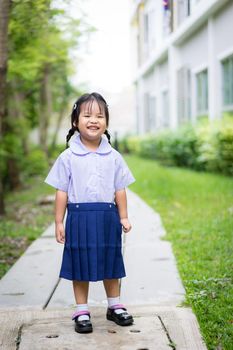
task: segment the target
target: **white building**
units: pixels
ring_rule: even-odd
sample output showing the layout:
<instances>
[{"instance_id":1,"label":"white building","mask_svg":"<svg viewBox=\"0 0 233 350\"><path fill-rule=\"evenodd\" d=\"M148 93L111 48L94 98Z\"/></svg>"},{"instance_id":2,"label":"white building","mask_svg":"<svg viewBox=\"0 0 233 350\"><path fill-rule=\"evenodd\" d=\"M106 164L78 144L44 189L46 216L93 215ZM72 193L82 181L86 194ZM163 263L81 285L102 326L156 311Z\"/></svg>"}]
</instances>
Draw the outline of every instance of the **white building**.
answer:
<instances>
[{"instance_id":1,"label":"white building","mask_svg":"<svg viewBox=\"0 0 233 350\"><path fill-rule=\"evenodd\" d=\"M220 118L225 111L233 111L233 0L133 0L132 7L131 26L132 30L134 77L136 89L137 129L139 133L154 132L165 127L174 128L187 121L195 122L200 116L207 116L211 119Z\"/></svg>"}]
</instances>

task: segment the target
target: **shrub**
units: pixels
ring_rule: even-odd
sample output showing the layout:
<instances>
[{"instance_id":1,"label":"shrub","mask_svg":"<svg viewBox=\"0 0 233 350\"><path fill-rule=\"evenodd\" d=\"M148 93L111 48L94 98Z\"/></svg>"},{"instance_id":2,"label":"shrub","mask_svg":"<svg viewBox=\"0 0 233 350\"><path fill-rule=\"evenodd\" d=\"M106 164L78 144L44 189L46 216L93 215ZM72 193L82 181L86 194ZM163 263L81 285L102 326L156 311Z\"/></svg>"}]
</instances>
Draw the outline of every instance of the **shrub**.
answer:
<instances>
[{"instance_id":1,"label":"shrub","mask_svg":"<svg viewBox=\"0 0 233 350\"><path fill-rule=\"evenodd\" d=\"M165 165L183 166L192 168L196 170L203 170L215 172L220 172L231 175L233 174L233 121L232 117L224 117L223 119L210 122L204 119L197 123L195 126L188 124L174 131L170 130L165 130L153 135L135 136L124 139L124 147L122 147L120 141L120 150L124 149L127 144L127 151L141 156L145 158L156 159L160 162Z\"/></svg>"},{"instance_id":2,"label":"shrub","mask_svg":"<svg viewBox=\"0 0 233 350\"><path fill-rule=\"evenodd\" d=\"M4 136L0 145L0 170L5 184L8 184L9 178L8 176L7 163L10 159L15 161L18 168L20 168L21 161L23 157L23 152L22 143L19 137L12 133L6 133Z\"/></svg>"},{"instance_id":3,"label":"shrub","mask_svg":"<svg viewBox=\"0 0 233 350\"><path fill-rule=\"evenodd\" d=\"M136 136L132 136L128 138L127 139L127 144L125 141L125 145L126 145L129 152L140 155L141 141L142 140L138 137Z\"/></svg>"},{"instance_id":4,"label":"shrub","mask_svg":"<svg viewBox=\"0 0 233 350\"><path fill-rule=\"evenodd\" d=\"M48 162L45 153L40 149L36 147L34 147L25 158L22 162L21 165L21 169L25 176L26 175L35 175L44 174L45 172L48 168Z\"/></svg>"},{"instance_id":5,"label":"shrub","mask_svg":"<svg viewBox=\"0 0 233 350\"><path fill-rule=\"evenodd\" d=\"M220 129L216 134L217 154L217 160L218 170L226 174L230 174L233 175L233 122L228 122L222 125Z\"/></svg>"},{"instance_id":6,"label":"shrub","mask_svg":"<svg viewBox=\"0 0 233 350\"><path fill-rule=\"evenodd\" d=\"M181 166L185 166L198 169L197 161L196 161L198 153L197 142L197 135L195 129L190 126L185 126L172 133L171 141L169 142L170 146L169 151L172 157L174 165Z\"/></svg>"},{"instance_id":7,"label":"shrub","mask_svg":"<svg viewBox=\"0 0 233 350\"><path fill-rule=\"evenodd\" d=\"M50 146L49 151L49 158L53 160L54 162L54 158L55 159L60 155L58 154L62 153L66 148L65 142L64 144L57 144L55 147L51 148Z\"/></svg>"}]
</instances>

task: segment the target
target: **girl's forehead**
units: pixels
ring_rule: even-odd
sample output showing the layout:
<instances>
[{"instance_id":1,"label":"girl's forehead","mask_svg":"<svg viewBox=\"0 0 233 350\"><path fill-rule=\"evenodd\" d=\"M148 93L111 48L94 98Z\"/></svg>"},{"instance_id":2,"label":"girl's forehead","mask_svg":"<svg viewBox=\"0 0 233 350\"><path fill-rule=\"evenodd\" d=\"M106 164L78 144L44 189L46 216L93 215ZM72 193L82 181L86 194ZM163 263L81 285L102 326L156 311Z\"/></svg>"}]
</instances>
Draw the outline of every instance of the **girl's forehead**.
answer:
<instances>
[{"instance_id":1,"label":"girl's forehead","mask_svg":"<svg viewBox=\"0 0 233 350\"><path fill-rule=\"evenodd\" d=\"M90 100L92 101L88 101L81 104L80 108L81 112L96 113L104 114L104 109L101 103L96 101L97 100Z\"/></svg>"}]
</instances>

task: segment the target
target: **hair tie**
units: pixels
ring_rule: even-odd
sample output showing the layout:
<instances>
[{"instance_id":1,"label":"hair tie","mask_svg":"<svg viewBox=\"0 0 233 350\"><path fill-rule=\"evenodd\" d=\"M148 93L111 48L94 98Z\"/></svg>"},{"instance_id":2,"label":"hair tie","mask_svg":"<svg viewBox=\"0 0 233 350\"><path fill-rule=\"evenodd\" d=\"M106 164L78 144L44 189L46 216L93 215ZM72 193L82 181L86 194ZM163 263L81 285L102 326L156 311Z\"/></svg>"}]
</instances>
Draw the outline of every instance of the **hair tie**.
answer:
<instances>
[{"instance_id":1,"label":"hair tie","mask_svg":"<svg viewBox=\"0 0 233 350\"><path fill-rule=\"evenodd\" d=\"M77 104L75 103L73 107L73 111L74 110L77 108Z\"/></svg>"}]
</instances>

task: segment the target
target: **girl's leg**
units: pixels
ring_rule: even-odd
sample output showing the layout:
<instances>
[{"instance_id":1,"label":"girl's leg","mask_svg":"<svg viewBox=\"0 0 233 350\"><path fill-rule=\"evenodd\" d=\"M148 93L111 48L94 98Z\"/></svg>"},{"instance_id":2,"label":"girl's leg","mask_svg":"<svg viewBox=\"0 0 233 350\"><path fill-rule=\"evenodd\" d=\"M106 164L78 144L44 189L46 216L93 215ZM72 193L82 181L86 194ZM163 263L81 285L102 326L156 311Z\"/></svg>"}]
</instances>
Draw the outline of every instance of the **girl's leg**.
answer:
<instances>
[{"instance_id":1,"label":"girl's leg","mask_svg":"<svg viewBox=\"0 0 233 350\"><path fill-rule=\"evenodd\" d=\"M119 280L117 279L107 279L103 280L103 281L107 297L109 298L113 298L121 296L120 295Z\"/></svg>"},{"instance_id":2,"label":"girl's leg","mask_svg":"<svg viewBox=\"0 0 233 350\"><path fill-rule=\"evenodd\" d=\"M76 310L72 317L75 321L75 331L79 333L88 333L92 332L92 325L90 321L90 314L88 310L88 306L87 304L88 298L89 282L83 281L73 281L73 288L76 302L77 306Z\"/></svg>"},{"instance_id":3,"label":"girl's leg","mask_svg":"<svg viewBox=\"0 0 233 350\"><path fill-rule=\"evenodd\" d=\"M108 279L104 280L103 280L108 302L108 307L106 316L108 320L109 320L113 321L119 325L123 326L130 325L133 323L133 316L129 315L125 308L123 310L122 307L123 307L120 303L120 295L119 280L117 279Z\"/></svg>"},{"instance_id":4,"label":"girl's leg","mask_svg":"<svg viewBox=\"0 0 233 350\"><path fill-rule=\"evenodd\" d=\"M77 304L87 304L88 296L89 286L89 282L83 281L73 281L73 287L75 298Z\"/></svg>"},{"instance_id":5,"label":"girl's leg","mask_svg":"<svg viewBox=\"0 0 233 350\"><path fill-rule=\"evenodd\" d=\"M108 303L108 307L111 308L115 306L120 304L120 295L119 280L117 279L111 279L107 280L107 279L103 281L107 297ZM120 308L115 312L119 313L124 312L124 310Z\"/></svg>"}]
</instances>

